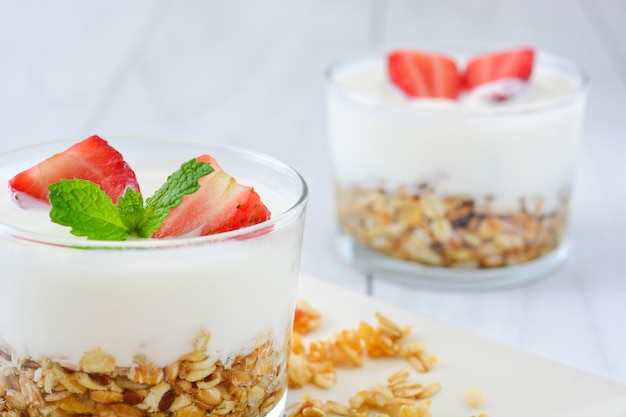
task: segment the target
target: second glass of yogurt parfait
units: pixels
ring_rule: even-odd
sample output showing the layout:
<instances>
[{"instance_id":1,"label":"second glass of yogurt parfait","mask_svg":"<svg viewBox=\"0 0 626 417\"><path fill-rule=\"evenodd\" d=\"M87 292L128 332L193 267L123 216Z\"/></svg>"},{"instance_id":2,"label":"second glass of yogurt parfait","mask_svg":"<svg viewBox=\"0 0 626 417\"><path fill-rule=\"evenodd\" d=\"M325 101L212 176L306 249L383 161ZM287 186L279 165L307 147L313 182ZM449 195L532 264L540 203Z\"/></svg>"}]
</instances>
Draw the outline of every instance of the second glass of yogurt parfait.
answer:
<instances>
[{"instance_id":1,"label":"second glass of yogurt parfait","mask_svg":"<svg viewBox=\"0 0 626 417\"><path fill-rule=\"evenodd\" d=\"M144 195L149 197L182 162L209 153L240 183L253 186L273 215L270 220L242 229L200 237L128 240L120 242L89 240L72 236L67 228L51 223L47 210L25 210L10 202L6 190L0 197L0 366L0 411L1 415L84 416L282 416L287 387L286 369L294 310L305 209L308 196L307 185L296 171L268 156L222 145L189 141L127 138L106 138L125 158L135 170ZM2 181L69 146L73 142L57 142L21 149L0 156Z\"/></svg>"},{"instance_id":2,"label":"second glass of yogurt parfait","mask_svg":"<svg viewBox=\"0 0 626 417\"><path fill-rule=\"evenodd\" d=\"M327 105L331 152L334 169L340 252L356 266L404 282L442 288L479 288L503 286L529 281L546 275L565 260L567 251L567 224L575 158L581 133L588 81L584 72L568 61L536 50L532 74L525 87L515 98L507 101L490 101L479 95L462 93L457 100L429 98L409 98L388 79L387 49L353 56L331 65L327 71ZM404 50L428 51L453 57L461 69L471 57L492 52L494 48L444 45L429 49L418 45Z\"/></svg>"}]
</instances>

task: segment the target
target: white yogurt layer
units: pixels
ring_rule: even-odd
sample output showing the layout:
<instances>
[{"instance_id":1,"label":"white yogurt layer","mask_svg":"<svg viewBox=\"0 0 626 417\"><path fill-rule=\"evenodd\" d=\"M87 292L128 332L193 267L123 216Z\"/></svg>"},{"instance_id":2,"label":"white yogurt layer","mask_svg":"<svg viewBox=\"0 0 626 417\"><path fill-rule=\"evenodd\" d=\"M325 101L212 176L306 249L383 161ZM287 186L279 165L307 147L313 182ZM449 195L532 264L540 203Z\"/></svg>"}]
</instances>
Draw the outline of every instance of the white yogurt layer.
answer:
<instances>
[{"instance_id":1,"label":"white yogurt layer","mask_svg":"<svg viewBox=\"0 0 626 417\"><path fill-rule=\"evenodd\" d=\"M197 245L189 244L156 249L129 249L117 250L79 249L41 244L13 238L0 227L0 263L2 267L0 310L0 343L24 356L37 360L47 356L76 366L83 354L98 347L114 357L118 366L130 366L135 355L142 354L154 361L157 366L163 366L192 351L194 338L201 329L212 334L208 347L211 358L226 361L238 354L251 351L256 338L271 333L275 344L283 344L292 318L297 277L302 221L296 221L255 238L231 240ZM26 229L44 231L70 237L69 229L50 223L47 210L24 210L9 202L8 192L4 186L0 195L0 219ZM254 186L275 216L292 203L275 193L271 185ZM153 177L161 183L170 172L156 173L135 168L146 198L156 186L146 185ZM4 183L17 172L8 167L0 171L0 179Z\"/></svg>"},{"instance_id":2,"label":"white yogurt layer","mask_svg":"<svg viewBox=\"0 0 626 417\"><path fill-rule=\"evenodd\" d=\"M547 203L546 208L553 207L570 189L576 151L581 128L585 94L574 94L577 89L581 90L580 81L572 75L548 66L536 65L530 81L517 98L505 103L493 103L477 98L480 93L463 95L459 100L433 99L409 99L389 81L384 59L378 58L349 64L334 71L328 94L328 113L331 150L337 182L343 186L384 186L392 188L426 182L443 194L467 195L476 198L494 196L496 204L518 206L519 197L533 198L542 197Z\"/></svg>"}]
</instances>

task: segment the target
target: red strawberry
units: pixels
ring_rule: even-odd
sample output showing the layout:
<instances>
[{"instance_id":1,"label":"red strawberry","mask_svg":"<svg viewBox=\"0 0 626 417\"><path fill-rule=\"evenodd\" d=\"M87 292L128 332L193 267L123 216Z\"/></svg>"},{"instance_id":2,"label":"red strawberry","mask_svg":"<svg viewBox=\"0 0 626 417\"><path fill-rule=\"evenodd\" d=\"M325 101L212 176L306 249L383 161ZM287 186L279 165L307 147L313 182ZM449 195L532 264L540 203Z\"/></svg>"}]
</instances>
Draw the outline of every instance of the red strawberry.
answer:
<instances>
[{"instance_id":1,"label":"red strawberry","mask_svg":"<svg viewBox=\"0 0 626 417\"><path fill-rule=\"evenodd\" d=\"M465 71L464 80L465 87L470 90L482 85L505 79L515 79L525 81L529 79L532 71L534 59L534 51L529 48L516 49L503 51L482 55L472 58L468 63Z\"/></svg>"},{"instance_id":2,"label":"red strawberry","mask_svg":"<svg viewBox=\"0 0 626 417\"><path fill-rule=\"evenodd\" d=\"M391 81L396 85L409 97L424 97L457 99L461 85L461 78L455 62L446 56L414 51L394 51L388 55L388 70Z\"/></svg>"},{"instance_id":3,"label":"red strawberry","mask_svg":"<svg viewBox=\"0 0 626 417\"><path fill-rule=\"evenodd\" d=\"M128 187L136 191L140 190L134 172L124 160L122 155L103 139L94 135L72 146L63 152L55 155L18 174L9 181L9 186L18 204L23 207L28 204L29 198L48 203L48 186L63 179L82 179L91 181L98 184L115 203Z\"/></svg>"},{"instance_id":4,"label":"red strawberry","mask_svg":"<svg viewBox=\"0 0 626 417\"><path fill-rule=\"evenodd\" d=\"M233 177L223 171L219 166L210 162L215 160L206 154L196 159L211 163L215 171L199 180L200 189L192 194L185 195L180 205L172 210L159 229L153 233L152 238L162 238L170 236L179 236L198 231L200 235L205 235L234 230L261 222L270 218L270 213L266 206L262 203L258 194L250 187L238 184Z\"/></svg>"}]
</instances>

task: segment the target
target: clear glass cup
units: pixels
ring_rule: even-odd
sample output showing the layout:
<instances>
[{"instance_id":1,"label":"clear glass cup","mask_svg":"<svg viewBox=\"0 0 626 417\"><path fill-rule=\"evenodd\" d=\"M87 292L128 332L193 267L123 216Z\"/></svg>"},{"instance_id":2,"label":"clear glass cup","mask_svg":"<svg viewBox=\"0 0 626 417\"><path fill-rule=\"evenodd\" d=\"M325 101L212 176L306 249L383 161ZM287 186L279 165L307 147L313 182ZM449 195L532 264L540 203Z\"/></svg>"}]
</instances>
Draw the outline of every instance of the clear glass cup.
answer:
<instances>
[{"instance_id":1,"label":"clear glass cup","mask_svg":"<svg viewBox=\"0 0 626 417\"><path fill-rule=\"evenodd\" d=\"M43 415L122 416L181 415L282 416L287 390L286 369L294 311L303 229L308 193L306 182L293 169L269 156L220 144L151 138L106 138L135 170L145 198L184 162L205 153L213 155L225 170L243 184L253 186L271 211L272 219L251 227L203 237L137 240L118 242L92 241L72 236L66 228L55 230L49 219L31 219L31 213L14 205L5 193L0 204L0 336L0 408L1 415L22 415L35 409ZM64 141L24 148L0 155L2 181L69 146L76 141Z\"/></svg>"},{"instance_id":2,"label":"clear glass cup","mask_svg":"<svg viewBox=\"0 0 626 417\"><path fill-rule=\"evenodd\" d=\"M563 263L567 254L567 224L575 158L581 134L588 81L584 71L564 59L538 51L529 88L515 102L488 104L476 98L465 97L462 101L406 99L386 78L386 55L391 48L351 56L333 63L327 70L327 110L330 145L335 181L339 249L343 256L360 269L403 282L437 288L466 289L506 286L541 278ZM499 48L443 44L429 47L414 46L400 49L429 50L455 57L461 66L468 58Z\"/></svg>"}]
</instances>

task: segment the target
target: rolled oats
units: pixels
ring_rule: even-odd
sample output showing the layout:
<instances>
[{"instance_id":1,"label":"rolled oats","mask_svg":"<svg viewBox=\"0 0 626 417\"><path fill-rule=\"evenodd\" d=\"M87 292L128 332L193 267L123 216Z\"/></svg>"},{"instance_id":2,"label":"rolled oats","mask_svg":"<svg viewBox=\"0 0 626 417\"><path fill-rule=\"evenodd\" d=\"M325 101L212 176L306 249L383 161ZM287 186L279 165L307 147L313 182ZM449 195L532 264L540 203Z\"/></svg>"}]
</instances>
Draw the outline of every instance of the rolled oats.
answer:
<instances>
[{"instance_id":1,"label":"rolled oats","mask_svg":"<svg viewBox=\"0 0 626 417\"><path fill-rule=\"evenodd\" d=\"M107 354L98 347L84 354L80 361L80 368L89 373L109 374L113 373L115 365L115 359L111 356Z\"/></svg>"},{"instance_id":2,"label":"rolled oats","mask_svg":"<svg viewBox=\"0 0 626 417\"><path fill-rule=\"evenodd\" d=\"M440 384L431 384L424 386L416 382L408 381L410 374L409 370L405 369L388 377L389 384L383 385L378 383L367 389L356 392L348 401L348 405L330 400L324 402L309 395L304 395L301 400L288 406L285 411L285 417L325 417L329 415L356 417L382 416L393 417L431 417L430 408L431 402L428 398L434 395L440 388Z\"/></svg>"},{"instance_id":3,"label":"rolled oats","mask_svg":"<svg viewBox=\"0 0 626 417\"><path fill-rule=\"evenodd\" d=\"M13 389L8 389L5 394L4 398L6 402L8 409L13 409L17 411L21 411L26 409L27 405L26 400L24 396L20 391Z\"/></svg>"},{"instance_id":4,"label":"rolled oats","mask_svg":"<svg viewBox=\"0 0 626 417\"><path fill-rule=\"evenodd\" d=\"M414 361L420 364L412 366L420 372L428 372L436 362L436 358L432 355L427 354L422 343L405 339L411 332L410 326L400 326L383 314L375 312L379 325L375 327L362 321L356 330L344 329L335 333L334 337L328 340L311 342L307 348L304 343L301 335L296 332L292 341L289 369L289 387L298 388L311 383L323 388L331 388L334 384L336 375L334 366L355 366L357 362L363 365L363 360L354 360L353 355L375 357L404 357L410 364ZM431 398L442 389L439 383L424 384L410 380L412 368L406 367L388 376L386 385L378 383L370 388L356 392L345 404L330 400L322 401L305 394L300 400L287 406L284 413L285 417L324 417L331 415L347 417L430 417ZM320 369L333 377L332 384L323 385L316 382L316 376L320 377Z\"/></svg>"},{"instance_id":5,"label":"rolled oats","mask_svg":"<svg viewBox=\"0 0 626 417\"><path fill-rule=\"evenodd\" d=\"M318 311L311 306L303 299L297 299L294 319L294 323L293 327L294 331L300 334L307 334L318 328L320 324L320 315Z\"/></svg>"},{"instance_id":6,"label":"rolled oats","mask_svg":"<svg viewBox=\"0 0 626 417\"><path fill-rule=\"evenodd\" d=\"M288 382L290 387L299 388L312 383L320 388L329 389L336 383L336 372L335 367L345 366L350 367L360 367L364 365L364 357L376 358L389 357L401 357L405 359L419 372L428 372L436 362L436 358L426 353L424 347L418 342L405 340L411 332L410 326L400 326L383 314L375 312L379 324L375 327L361 320L357 329L343 329L335 334L333 338L326 340L318 340L309 343L308 348L304 343L300 334L295 331L292 343L288 366ZM408 377L408 369L392 376L398 384L404 378ZM395 383L390 380L390 387Z\"/></svg>"},{"instance_id":7,"label":"rolled oats","mask_svg":"<svg viewBox=\"0 0 626 417\"><path fill-rule=\"evenodd\" d=\"M359 186L350 188L337 186L337 213L342 230L363 246L391 257L426 265L459 268L491 268L523 263L543 256L555 249L563 240L567 223L568 201L564 198L553 211L546 211L544 199L521 198L517 209L495 211L496 198L488 198L484 201L461 195L440 195L427 187L415 187L415 191L409 192L405 187L394 190L375 189Z\"/></svg>"},{"instance_id":8,"label":"rolled oats","mask_svg":"<svg viewBox=\"0 0 626 417\"><path fill-rule=\"evenodd\" d=\"M465 401L468 406L473 408L477 408L482 406L484 402L484 398L480 389L476 387L472 387L464 390L464 395Z\"/></svg>"},{"instance_id":9,"label":"rolled oats","mask_svg":"<svg viewBox=\"0 0 626 417\"><path fill-rule=\"evenodd\" d=\"M209 417L214 416L247 417L264 414L278 403L287 386L287 371L283 365L286 361L287 346L275 347L269 334L257 339L251 353L230 358L227 365L208 359L208 345L210 338L208 332L200 332L195 339L192 351L182 356L175 362L164 367L155 366L145 355L137 355L132 366L119 368L111 356L98 347L84 354L76 368L47 359L36 361L4 355L0 356L0 416L5 417L87 417ZM318 372L318 378L323 385L324 372Z\"/></svg>"},{"instance_id":10,"label":"rolled oats","mask_svg":"<svg viewBox=\"0 0 626 417\"><path fill-rule=\"evenodd\" d=\"M122 393L109 391L99 391L91 391L89 395L91 399L95 401L95 402L108 404L121 402L124 400L124 396Z\"/></svg>"}]
</instances>

